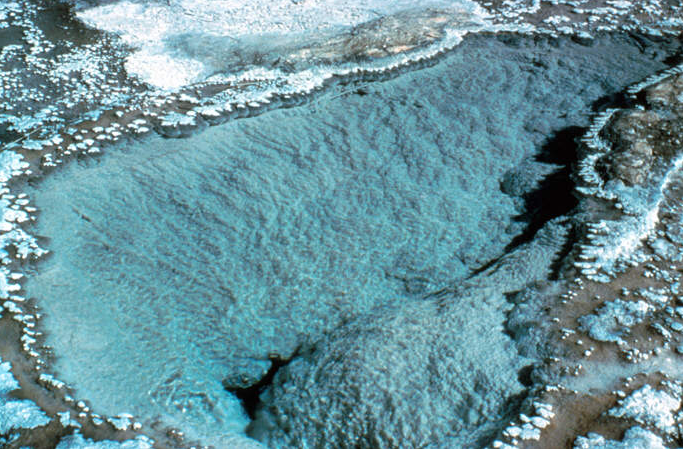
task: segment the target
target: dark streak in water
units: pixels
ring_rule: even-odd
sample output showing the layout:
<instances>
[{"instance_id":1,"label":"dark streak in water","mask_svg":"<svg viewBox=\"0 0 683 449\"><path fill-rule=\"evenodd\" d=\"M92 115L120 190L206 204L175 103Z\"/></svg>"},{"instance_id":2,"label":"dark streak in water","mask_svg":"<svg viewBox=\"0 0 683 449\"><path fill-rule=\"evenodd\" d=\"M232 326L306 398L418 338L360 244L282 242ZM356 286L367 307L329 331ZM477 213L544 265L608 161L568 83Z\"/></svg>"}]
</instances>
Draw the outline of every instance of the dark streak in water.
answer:
<instances>
[{"instance_id":1,"label":"dark streak in water","mask_svg":"<svg viewBox=\"0 0 683 449\"><path fill-rule=\"evenodd\" d=\"M273 356L269 357L271 365L265 375L256 383L247 387L239 388L224 384L225 388L239 398L245 410L251 419L255 418L255 413L261 401L260 396L263 391L272 384L275 376L281 368L287 365L298 355L296 351L291 358L283 359L278 356Z\"/></svg>"}]
</instances>

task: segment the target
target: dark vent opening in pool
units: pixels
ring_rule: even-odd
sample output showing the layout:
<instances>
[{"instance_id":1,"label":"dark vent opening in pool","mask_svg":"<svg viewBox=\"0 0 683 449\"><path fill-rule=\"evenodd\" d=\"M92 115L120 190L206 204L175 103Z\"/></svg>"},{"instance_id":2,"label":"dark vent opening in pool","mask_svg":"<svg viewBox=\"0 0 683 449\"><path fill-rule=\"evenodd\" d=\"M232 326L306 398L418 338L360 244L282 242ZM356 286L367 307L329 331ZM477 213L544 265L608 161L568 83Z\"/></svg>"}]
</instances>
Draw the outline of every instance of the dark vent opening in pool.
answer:
<instances>
[{"instance_id":1,"label":"dark vent opening in pool","mask_svg":"<svg viewBox=\"0 0 683 449\"><path fill-rule=\"evenodd\" d=\"M387 432L399 421L424 415L413 430L414 443L452 439L456 448L472 429L482 429L485 437L525 389L517 373L534 361L520 357L503 327L506 300L492 299L485 305L452 297L447 313L431 306L430 293L452 289L489 262L524 243L530 243L548 220L571 210L566 181L574 130L589 125L591 104L665 67L663 50L657 60L629 35L600 36L586 46L563 38L470 36L436 65L387 81L337 86L308 105L230 122L175 141L154 136L110 151L100 158L75 161L45 177L29 193L41 211L35 233L48 238L51 257L40 263L25 287L41 306L48 343L55 349L55 372L102 414L132 413L145 423L160 421L180 428L190 437L221 447L244 436L252 414L259 416L249 433L274 446L326 437L331 448L344 437L344 417L378 400L362 385L338 384L339 392L320 391L328 374L363 382L354 372L370 373L396 395L373 408L381 418L352 430L362 443ZM323 399L330 401L318 435L303 421L318 419ZM315 405L286 389L305 385L304 377L314 382L307 393ZM418 393L431 397L427 407L413 411ZM289 410L287 421L268 415L273 410ZM390 389L397 375L410 391ZM548 206L558 185L561 204ZM439 382L460 372L459 383ZM553 258L528 261L550 267ZM666 49L674 43L646 41ZM325 360L327 344L337 356ZM400 333L382 334L400 324ZM365 342L345 349L345 341ZM383 353L394 349L392 363Z\"/></svg>"}]
</instances>

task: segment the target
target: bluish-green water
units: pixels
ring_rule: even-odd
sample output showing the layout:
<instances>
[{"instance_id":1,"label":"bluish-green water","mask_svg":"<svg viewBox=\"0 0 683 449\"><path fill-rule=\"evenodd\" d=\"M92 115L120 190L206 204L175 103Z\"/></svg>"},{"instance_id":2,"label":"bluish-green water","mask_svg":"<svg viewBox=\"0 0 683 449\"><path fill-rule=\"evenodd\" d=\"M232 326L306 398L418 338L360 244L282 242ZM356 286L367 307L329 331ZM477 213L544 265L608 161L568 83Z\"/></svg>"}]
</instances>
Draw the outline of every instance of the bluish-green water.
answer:
<instances>
[{"instance_id":1,"label":"bluish-green water","mask_svg":"<svg viewBox=\"0 0 683 449\"><path fill-rule=\"evenodd\" d=\"M591 103L663 67L664 52L656 55L624 36L600 37L590 47L566 40L482 36L470 38L435 66L388 81L337 87L303 107L273 112L211 128L179 141L155 137L133 142L98 159L71 163L38 183L31 195L42 212L35 233L49 237L52 255L27 282L27 290L44 309L48 340L57 353L56 371L101 413L125 412L178 425L190 435L220 445L221 436L242 432L249 421L238 400L221 385L250 385L268 371L271 357L286 359L346 323L382 310L413 310L431 292L456 285L475 269L500 256L525 225L514 218L524 213L523 202L501 192L500 182L513 171L520 184L531 186L550 168L532 160L550 136L568 126L586 126ZM507 396L522 390L516 371L521 362L509 338L502 334L503 306L480 314L469 305L457 326L433 310L420 326L444 337L452 358L478 374L476 385L462 383L457 394L439 393L431 415L422 417L436 429L429 442L489 420L495 421ZM312 428L302 423L299 428L274 430L270 443L299 440ZM471 389L489 405L447 415ZM494 365L477 356L477 341L468 335L492 329L491 344L481 346ZM316 446L322 437L341 444L327 429L316 436L304 436ZM290 407L299 411L293 422L305 422L308 408L305 403ZM406 351L405 379L422 368L410 364L411 350ZM420 357L432 349L428 337L420 339ZM410 336L403 334L394 345L410 347ZM382 432L380 421L358 432ZM358 354L357 359L371 364L372 354ZM411 392L395 390L398 402ZM373 396L360 396L353 400L372 401ZM306 376L306 367L290 374Z\"/></svg>"}]
</instances>

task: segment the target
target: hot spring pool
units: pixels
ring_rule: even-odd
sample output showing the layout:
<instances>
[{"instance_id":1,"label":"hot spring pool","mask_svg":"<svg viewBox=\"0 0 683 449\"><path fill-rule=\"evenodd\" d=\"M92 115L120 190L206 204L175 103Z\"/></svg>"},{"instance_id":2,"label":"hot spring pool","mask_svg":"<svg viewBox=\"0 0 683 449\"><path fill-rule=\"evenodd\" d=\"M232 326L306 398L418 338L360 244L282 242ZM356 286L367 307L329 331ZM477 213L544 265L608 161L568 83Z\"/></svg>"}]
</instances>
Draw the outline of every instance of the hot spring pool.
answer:
<instances>
[{"instance_id":1,"label":"hot spring pool","mask_svg":"<svg viewBox=\"0 0 683 449\"><path fill-rule=\"evenodd\" d=\"M243 434L250 419L231 389L253 385L267 373L273 360L293 360L333 330L386 310L411 310L432 292L455 285L501 254L525 229L523 199L502 192L503 179L514 179L521 196L556 167L533 159L555 134L571 126L587 126L591 104L664 67L662 55L643 52L635 41L625 36L602 36L588 46L565 39L483 35L469 38L433 67L409 73L392 80L338 86L302 107L274 111L203 130L188 138L173 140L151 137L110 150L101 158L76 161L33 184L28 192L41 212L34 233L48 238L51 253L25 285L42 309L48 344L55 348L55 371L101 414L133 413L148 424L157 420L180 427L189 437L220 446L226 436ZM504 306L497 306L480 315L470 306L461 326L438 327L462 344L469 333L492 331L491 344L481 349L504 370L476 384L478 396L491 394L490 407L471 407L472 412L424 419L452 424L440 426L446 434L501 418L488 412L503 413L505 398L522 391L516 370L524 363L503 331ZM475 346L467 349L467 364L487 376ZM305 420L306 404L299 407ZM396 392L398 399L411 391Z\"/></svg>"}]
</instances>

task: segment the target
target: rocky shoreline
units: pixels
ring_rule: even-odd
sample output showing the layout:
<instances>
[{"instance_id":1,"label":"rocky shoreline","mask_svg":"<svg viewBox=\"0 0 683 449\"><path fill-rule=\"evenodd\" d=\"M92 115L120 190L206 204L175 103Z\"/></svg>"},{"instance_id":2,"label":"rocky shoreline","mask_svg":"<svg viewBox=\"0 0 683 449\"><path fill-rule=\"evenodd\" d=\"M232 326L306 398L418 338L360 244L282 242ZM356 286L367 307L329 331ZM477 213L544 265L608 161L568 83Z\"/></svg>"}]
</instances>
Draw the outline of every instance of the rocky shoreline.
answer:
<instances>
[{"instance_id":1,"label":"rocky shoreline","mask_svg":"<svg viewBox=\"0 0 683 449\"><path fill-rule=\"evenodd\" d=\"M522 292L545 313L532 323L514 317L509 324L513 332L524 334L530 347L535 347L543 353L546 363L534 371L537 392L527 400L526 411L504 431L493 447L606 447L603 438L623 441L623 447L676 447L681 444L680 424L681 390L681 298L677 288L681 273L680 202L683 186L677 162L683 148L680 144L683 77L675 71L663 79L634 93L629 107L609 112L609 119L598 118L597 125L584 140L583 165L590 159L599 179L588 176L580 169L576 176L581 203L573 219L579 237L570 256L564 260L559 282L542 284ZM653 212L652 228L634 242L627 241L631 236L610 231L605 224L626 212L616 196L585 187L613 183L626 190L651 182L656 175L668 177L661 185L661 203ZM608 267L595 268L596 257L586 257L587 249L599 252L596 234L624 239L625 248ZM638 217L640 224L649 222L646 213ZM596 137L608 146L595 145ZM655 170L656 163L667 168Z\"/></svg>"}]
</instances>

